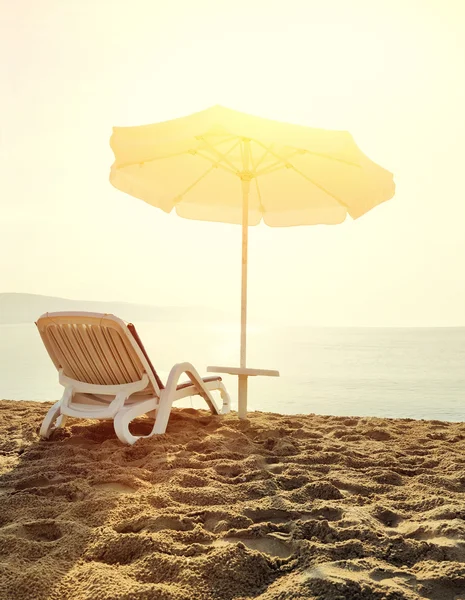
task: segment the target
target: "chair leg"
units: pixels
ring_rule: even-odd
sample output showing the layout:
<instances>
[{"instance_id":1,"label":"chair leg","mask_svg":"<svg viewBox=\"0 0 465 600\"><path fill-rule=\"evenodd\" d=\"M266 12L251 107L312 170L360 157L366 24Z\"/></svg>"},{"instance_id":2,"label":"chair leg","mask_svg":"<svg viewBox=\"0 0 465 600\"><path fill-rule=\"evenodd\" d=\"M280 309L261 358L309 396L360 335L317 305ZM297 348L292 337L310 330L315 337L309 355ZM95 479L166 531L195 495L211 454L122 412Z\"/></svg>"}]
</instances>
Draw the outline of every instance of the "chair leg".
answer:
<instances>
[{"instance_id":1,"label":"chair leg","mask_svg":"<svg viewBox=\"0 0 465 600\"><path fill-rule=\"evenodd\" d=\"M148 414L153 413L153 407L155 403L155 398L134 406L125 408L116 413L114 420L114 428L117 436L121 442L132 445L139 439L146 437L150 437L153 433L153 432L148 436L134 436L129 430L129 424L136 418Z\"/></svg>"},{"instance_id":2,"label":"chair leg","mask_svg":"<svg viewBox=\"0 0 465 600\"><path fill-rule=\"evenodd\" d=\"M220 412L220 414L227 414L230 412L231 404L231 400L226 388L224 384L220 381L218 385L219 392L223 402L222 408Z\"/></svg>"},{"instance_id":3,"label":"chair leg","mask_svg":"<svg viewBox=\"0 0 465 600\"><path fill-rule=\"evenodd\" d=\"M120 441L125 444L132 445L140 438L131 434L129 430L129 425L133 418L129 413L129 411L121 411L115 415L114 420L114 429L117 436Z\"/></svg>"},{"instance_id":4,"label":"chair leg","mask_svg":"<svg viewBox=\"0 0 465 600\"><path fill-rule=\"evenodd\" d=\"M41 438L48 439L52 433L55 429L64 425L66 419L66 415L60 415L62 401L60 400L53 405L49 410L46 415L41 425L39 434Z\"/></svg>"},{"instance_id":5,"label":"chair leg","mask_svg":"<svg viewBox=\"0 0 465 600\"><path fill-rule=\"evenodd\" d=\"M151 435L160 434L165 434L170 415L173 402L172 396L171 398L163 391L162 391L158 407L156 413L156 417L154 425L152 430Z\"/></svg>"},{"instance_id":6,"label":"chair leg","mask_svg":"<svg viewBox=\"0 0 465 600\"><path fill-rule=\"evenodd\" d=\"M59 416L56 422L55 428L60 428L64 427L67 421L68 417L68 416L63 414Z\"/></svg>"}]
</instances>

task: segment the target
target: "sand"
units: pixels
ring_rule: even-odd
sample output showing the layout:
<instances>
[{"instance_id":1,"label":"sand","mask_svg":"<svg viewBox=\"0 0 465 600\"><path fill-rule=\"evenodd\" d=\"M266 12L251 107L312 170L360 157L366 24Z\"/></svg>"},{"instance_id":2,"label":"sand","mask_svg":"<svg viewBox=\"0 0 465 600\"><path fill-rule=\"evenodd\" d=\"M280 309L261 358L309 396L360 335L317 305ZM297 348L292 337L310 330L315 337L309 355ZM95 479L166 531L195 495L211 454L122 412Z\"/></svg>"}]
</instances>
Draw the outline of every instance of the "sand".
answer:
<instances>
[{"instance_id":1,"label":"sand","mask_svg":"<svg viewBox=\"0 0 465 600\"><path fill-rule=\"evenodd\" d=\"M0 599L145 600L182 600L233 599L288 600L305 598L331 600L465 599L465 423L320 416L285 416L252 412L248 421L240 422L235 415L216 417L190 409L174 411L166 435L140 441L132 447L123 446L114 435L111 423L72 420L49 441L38 441L38 427L49 404L4 401L0 403ZM134 428L140 433L149 431L149 420L140 420Z\"/></svg>"}]
</instances>

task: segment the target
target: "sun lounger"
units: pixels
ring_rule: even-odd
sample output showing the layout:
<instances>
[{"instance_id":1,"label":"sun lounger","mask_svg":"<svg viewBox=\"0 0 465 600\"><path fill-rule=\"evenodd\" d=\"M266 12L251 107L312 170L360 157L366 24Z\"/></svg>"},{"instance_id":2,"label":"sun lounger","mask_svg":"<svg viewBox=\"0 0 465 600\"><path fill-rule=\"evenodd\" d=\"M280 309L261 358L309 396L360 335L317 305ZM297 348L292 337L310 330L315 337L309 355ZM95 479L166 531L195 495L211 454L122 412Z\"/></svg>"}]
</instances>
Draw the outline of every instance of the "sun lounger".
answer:
<instances>
[{"instance_id":1,"label":"sun lounger","mask_svg":"<svg viewBox=\"0 0 465 600\"><path fill-rule=\"evenodd\" d=\"M128 430L131 420L146 414L154 418L153 428L149 436L165 433L173 402L183 398L196 395L203 397L213 414L227 414L230 409L230 399L221 378L217 376L202 378L190 363L183 362L173 366L165 386L157 374L133 325L125 323L114 315L84 312L59 312L42 314L36 324L45 346L59 373L59 381L65 388L62 398L50 408L41 426L40 436L47 439L55 428L63 426L67 416L90 419L113 419L116 434L123 443L134 444L141 436L135 436ZM223 403L220 410L212 395L212 391L218 391ZM179 379L185 373L190 380L179 384Z\"/></svg>"}]
</instances>

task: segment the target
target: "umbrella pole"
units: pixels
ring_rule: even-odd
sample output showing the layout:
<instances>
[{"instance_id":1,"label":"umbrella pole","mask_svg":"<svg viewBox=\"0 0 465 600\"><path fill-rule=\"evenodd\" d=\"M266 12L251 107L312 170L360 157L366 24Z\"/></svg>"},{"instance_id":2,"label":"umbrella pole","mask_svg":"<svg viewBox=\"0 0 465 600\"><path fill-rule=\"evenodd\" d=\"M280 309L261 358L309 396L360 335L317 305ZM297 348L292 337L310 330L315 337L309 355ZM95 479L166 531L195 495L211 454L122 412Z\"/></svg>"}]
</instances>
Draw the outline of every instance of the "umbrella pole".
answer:
<instances>
[{"instance_id":1,"label":"umbrella pole","mask_svg":"<svg viewBox=\"0 0 465 600\"><path fill-rule=\"evenodd\" d=\"M242 179L242 241L242 264L241 287L241 333L240 356L240 368L246 369L246 336L247 314L247 279L248 245L248 205L250 180ZM239 375L238 388L238 415L240 419L245 419L247 415L247 387L248 379L247 375Z\"/></svg>"}]
</instances>

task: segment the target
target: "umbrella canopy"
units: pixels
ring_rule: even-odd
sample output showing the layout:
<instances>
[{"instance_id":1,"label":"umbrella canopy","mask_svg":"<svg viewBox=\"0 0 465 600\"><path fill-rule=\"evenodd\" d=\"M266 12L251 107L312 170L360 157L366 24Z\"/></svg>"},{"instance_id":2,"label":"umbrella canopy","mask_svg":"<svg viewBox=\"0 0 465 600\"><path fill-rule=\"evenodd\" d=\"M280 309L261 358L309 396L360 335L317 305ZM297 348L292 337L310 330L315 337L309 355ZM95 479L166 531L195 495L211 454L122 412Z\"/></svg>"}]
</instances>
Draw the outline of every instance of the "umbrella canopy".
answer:
<instances>
[{"instance_id":1,"label":"umbrella canopy","mask_svg":"<svg viewBox=\"0 0 465 600\"><path fill-rule=\"evenodd\" d=\"M243 220L243 200L241 192L241 180L250 180L247 221L249 225L258 225L262 219L268 226L286 226L341 223L348 215L358 218L377 205L393 196L395 190L392 174L375 164L362 153L348 132L317 129L283 123L248 115L218 105L190 116L146 126L114 128L111 143L116 159L111 169L110 181L115 187L169 213L174 208L179 216L191 219L241 224Z\"/></svg>"},{"instance_id":2,"label":"umbrella canopy","mask_svg":"<svg viewBox=\"0 0 465 600\"><path fill-rule=\"evenodd\" d=\"M342 223L348 215L356 219L394 195L395 187L392 174L370 160L358 147L349 133L344 131L331 131L278 122L216 106L198 113L170 121L144 126L114 128L110 143L116 158L111 168L110 181L115 187L168 213L175 209L179 216L190 219L242 224L241 367L222 370L239 375L239 416L245 417L246 409L248 376L278 373L246 369L247 260L248 226L259 224L262 220L269 226L288 226Z\"/></svg>"}]
</instances>

